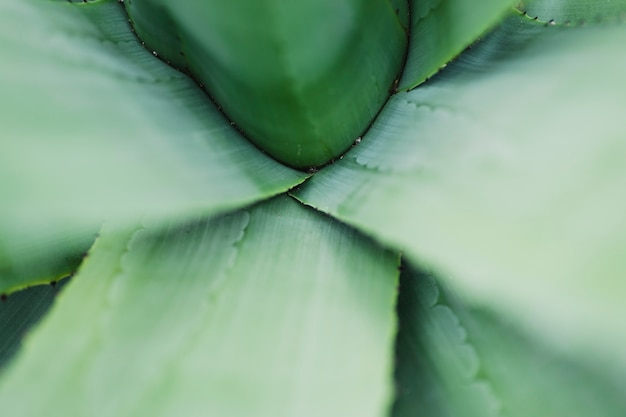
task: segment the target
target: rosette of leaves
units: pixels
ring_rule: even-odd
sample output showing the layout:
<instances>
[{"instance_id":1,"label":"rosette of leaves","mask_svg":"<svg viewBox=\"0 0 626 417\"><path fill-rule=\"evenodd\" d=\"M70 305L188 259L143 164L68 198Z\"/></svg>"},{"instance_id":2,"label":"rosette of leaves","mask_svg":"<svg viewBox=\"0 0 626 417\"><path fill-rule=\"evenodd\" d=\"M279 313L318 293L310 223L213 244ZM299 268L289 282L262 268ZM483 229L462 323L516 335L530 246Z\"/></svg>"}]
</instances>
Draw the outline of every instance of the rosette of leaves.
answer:
<instances>
[{"instance_id":1,"label":"rosette of leaves","mask_svg":"<svg viewBox=\"0 0 626 417\"><path fill-rule=\"evenodd\" d=\"M251 2L247 5L218 2L6 0L0 8L0 411L7 416L499 416L622 416L624 412L626 256L626 164L626 86L626 2L597 0L465 0Z\"/></svg>"}]
</instances>

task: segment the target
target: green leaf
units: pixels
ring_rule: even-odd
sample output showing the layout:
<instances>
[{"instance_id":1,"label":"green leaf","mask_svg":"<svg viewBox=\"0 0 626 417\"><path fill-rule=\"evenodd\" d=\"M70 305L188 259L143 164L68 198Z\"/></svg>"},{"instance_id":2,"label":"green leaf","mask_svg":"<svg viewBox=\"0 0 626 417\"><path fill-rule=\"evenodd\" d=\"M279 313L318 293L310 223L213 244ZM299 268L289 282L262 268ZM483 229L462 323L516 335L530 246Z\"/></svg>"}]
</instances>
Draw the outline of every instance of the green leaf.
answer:
<instances>
[{"instance_id":1,"label":"green leaf","mask_svg":"<svg viewBox=\"0 0 626 417\"><path fill-rule=\"evenodd\" d=\"M595 24L622 23L626 21L626 0L569 0L521 0L518 9L530 16L538 20L552 24L574 25Z\"/></svg>"},{"instance_id":2,"label":"green leaf","mask_svg":"<svg viewBox=\"0 0 626 417\"><path fill-rule=\"evenodd\" d=\"M180 415L251 416L382 416L390 405L398 257L347 227L284 196L246 210L181 227L172 225L162 234L151 222L127 233L106 227L81 269L63 293L53 311L31 337L0 383L0 403L7 416L121 416L136 415L163 416Z\"/></svg>"},{"instance_id":3,"label":"green leaf","mask_svg":"<svg viewBox=\"0 0 626 417\"><path fill-rule=\"evenodd\" d=\"M284 167L259 152L235 131L193 81L154 57L141 46L130 29L123 7L114 0L78 4L30 0L2 2L0 6L0 133L2 140L0 164L0 293L68 272L67 264L58 258L80 258L105 219L133 220L147 212L156 217L175 215L203 215L242 206L284 191L303 180L304 175Z\"/></svg>"},{"instance_id":4,"label":"green leaf","mask_svg":"<svg viewBox=\"0 0 626 417\"><path fill-rule=\"evenodd\" d=\"M626 103L626 90L622 86L626 65L623 54L626 43L626 27L561 28L541 25L521 15L510 17L504 25L421 88L394 96L361 143L336 164L320 172L296 194L298 198L406 251L407 256L441 271L464 297L503 312L539 332L557 348L570 352L585 352L614 370L626 368L625 282L626 213L626 169L621 157L626 151L626 119L622 116Z\"/></svg>"},{"instance_id":5,"label":"green leaf","mask_svg":"<svg viewBox=\"0 0 626 417\"><path fill-rule=\"evenodd\" d=\"M306 168L323 165L345 152L369 125L389 96L389 92L400 73L407 46L407 34L398 16L403 8L397 5L397 12L388 0L327 0L307 1L259 0L250 2L179 0L175 2L163 0L134 0L125 3L139 37L160 55L187 70L197 78L250 140L278 160L297 168Z\"/></svg>"},{"instance_id":6,"label":"green leaf","mask_svg":"<svg viewBox=\"0 0 626 417\"><path fill-rule=\"evenodd\" d=\"M41 319L51 306L58 292L69 280L65 279L53 285L42 285L36 286L17 292L6 298L3 297L0 303L0 371L18 350L24 337L33 325Z\"/></svg>"},{"instance_id":7,"label":"green leaf","mask_svg":"<svg viewBox=\"0 0 626 417\"><path fill-rule=\"evenodd\" d=\"M0 294L6 295L29 286L54 282L71 275L77 270L86 252L93 243L96 234L95 230L92 234L82 229L72 231L65 229L66 235L60 233L55 236L38 236L35 231L31 239L25 239L16 232L17 239L10 236L0 237Z\"/></svg>"},{"instance_id":8,"label":"green leaf","mask_svg":"<svg viewBox=\"0 0 626 417\"><path fill-rule=\"evenodd\" d=\"M398 396L392 416L397 417L423 415L445 417L484 417L495 416L518 417L538 416L553 417L586 417L590 416L621 417L626 407L626 400L623 395L623 376L618 380L607 379L583 356L567 357L544 346L530 333L522 331L494 313L473 309L463 303L454 295L440 287L430 275L408 267L401 276L398 306L400 330L397 343L397 364Z\"/></svg>"},{"instance_id":9,"label":"green leaf","mask_svg":"<svg viewBox=\"0 0 626 417\"><path fill-rule=\"evenodd\" d=\"M420 84L437 72L476 40L483 33L498 23L517 1L513 0L484 0L478 1L456 0L411 0L411 25L408 57L399 86L401 90L408 90Z\"/></svg>"}]
</instances>

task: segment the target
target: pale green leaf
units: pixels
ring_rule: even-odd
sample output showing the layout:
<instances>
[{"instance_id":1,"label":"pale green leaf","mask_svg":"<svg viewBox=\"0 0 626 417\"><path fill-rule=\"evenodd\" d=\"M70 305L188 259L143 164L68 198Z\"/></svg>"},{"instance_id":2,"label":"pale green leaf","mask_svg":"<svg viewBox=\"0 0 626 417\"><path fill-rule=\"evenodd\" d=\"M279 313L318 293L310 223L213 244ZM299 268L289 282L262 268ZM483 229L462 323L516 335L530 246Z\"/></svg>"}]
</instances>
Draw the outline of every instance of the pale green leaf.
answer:
<instances>
[{"instance_id":1,"label":"pale green leaf","mask_svg":"<svg viewBox=\"0 0 626 417\"><path fill-rule=\"evenodd\" d=\"M284 196L246 210L181 227L172 225L164 234L150 222L130 232L117 232L109 226L101 235L82 268L62 294L54 310L31 337L0 383L0 403L6 415L39 417L106 416L307 416L383 416L390 405L392 394L392 356L395 327L395 298L399 258L351 229Z\"/></svg>"},{"instance_id":2,"label":"pale green leaf","mask_svg":"<svg viewBox=\"0 0 626 417\"><path fill-rule=\"evenodd\" d=\"M85 3L11 0L0 4L0 135L2 142L0 164L0 293L68 272L68 268L49 265L60 261L52 253L74 258L81 255L105 219L135 219L144 213L153 216L206 214L241 206L281 192L303 180L304 174L287 169L264 155L251 145L230 125L192 80L157 59L144 49L132 33L122 5L113 0Z\"/></svg>"},{"instance_id":3,"label":"pale green leaf","mask_svg":"<svg viewBox=\"0 0 626 417\"><path fill-rule=\"evenodd\" d=\"M319 173L296 194L300 199L366 231L388 243L405 250L408 256L443 271L451 284L468 299L500 310L535 330L564 351L583 352L621 373L626 369L626 325L624 321L626 286L626 220L626 166L622 161L626 151L626 91L624 87L626 26L561 28L540 24L518 14L427 84L408 93L395 94L362 142L336 164Z\"/></svg>"},{"instance_id":4,"label":"pale green leaf","mask_svg":"<svg viewBox=\"0 0 626 417\"><path fill-rule=\"evenodd\" d=\"M471 44L475 42L477 38L500 21L517 0L483 0L479 1L457 0L410 0L411 22L409 50L406 65L399 86L402 90L410 89L420 84L438 71Z\"/></svg>"},{"instance_id":5,"label":"pale green leaf","mask_svg":"<svg viewBox=\"0 0 626 417\"><path fill-rule=\"evenodd\" d=\"M406 417L419 415L443 417L526 417L531 416L554 417L586 417L590 416L621 417L626 409L622 378L615 380L608 379L583 356L570 357L562 355L541 344L533 335L522 331L493 313L472 309L448 291L444 291L430 275L409 268L401 275L398 305L400 330L397 345L397 363L398 397L394 406L393 417Z\"/></svg>"}]
</instances>

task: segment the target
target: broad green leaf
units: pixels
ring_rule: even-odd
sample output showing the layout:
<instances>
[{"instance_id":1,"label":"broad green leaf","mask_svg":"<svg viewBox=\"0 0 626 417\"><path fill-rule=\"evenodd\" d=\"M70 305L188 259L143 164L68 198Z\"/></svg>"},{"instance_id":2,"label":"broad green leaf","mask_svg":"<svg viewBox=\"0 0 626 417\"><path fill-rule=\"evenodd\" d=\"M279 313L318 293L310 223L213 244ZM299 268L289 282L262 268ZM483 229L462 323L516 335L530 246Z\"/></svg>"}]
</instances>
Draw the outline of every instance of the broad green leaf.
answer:
<instances>
[{"instance_id":1,"label":"broad green leaf","mask_svg":"<svg viewBox=\"0 0 626 417\"><path fill-rule=\"evenodd\" d=\"M479 36L498 23L517 1L513 0L483 0L479 1L457 0L410 0L411 22L409 51L404 71L398 87L403 91L417 86L436 73L467 47L476 41Z\"/></svg>"},{"instance_id":2,"label":"broad green leaf","mask_svg":"<svg viewBox=\"0 0 626 417\"><path fill-rule=\"evenodd\" d=\"M5 414L15 416L219 416L383 416L390 405L398 257L349 228L284 196L246 210L184 226L171 226L162 234L151 221L128 233L105 228L87 259L43 324L33 333L0 382L0 403Z\"/></svg>"},{"instance_id":3,"label":"broad green leaf","mask_svg":"<svg viewBox=\"0 0 626 417\"><path fill-rule=\"evenodd\" d=\"M0 165L0 293L48 278L41 274L65 274L68 268L51 266L50 247L60 255L74 258L81 255L105 219L134 219L146 213L153 216L206 214L238 207L281 192L302 181L305 175L285 168L262 154L237 133L192 80L157 59L144 49L132 33L122 5L113 0L77 4L31 0L3 1L0 7L0 135L2 139Z\"/></svg>"},{"instance_id":4,"label":"broad green leaf","mask_svg":"<svg viewBox=\"0 0 626 417\"><path fill-rule=\"evenodd\" d=\"M455 296L439 287L431 276L408 268L401 276L398 306L400 330L397 343L397 371L398 395L392 416L403 417L420 415L444 417L488 417L492 416L515 417L541 416L546 417L586 417L590 416L621 417L626 409L626 399L623 394L623 377L615 381L605 378L584 356L568 357L551 350L537 341L532 335L518 329L495 314L470 308Z\"/></svg>"},{"instance_id":5,"label":"broad green leaf","mask_svg":"<svg viewBox=\"0 0 626 417\"><path fill-rule=\"evenodd\" d=\"M125 4L138 36L161 56L194 75L251 141L278 160L297 169L323 165L345 152L369 125L387 99L401 70L406 51L408 35L399 18L402 6L395 7L389 0L260 0L244 2L216 0L134 0Z\"/></svg>"},{"instance_id":6,"label":"broad green leaf","mask_svg":"<svg viewBox=\"0 0 626 417\"><path fill-rule=\"evenodd\" d=\"M532 18L552 24L574 25L595 24L620 23L626 22L626 0L522 0L517 7L521 11L525 13Z\"/></svg>"},{"instance_id":7,"label":"broad green leaf","mask_svg":"<svg viewBox=\"0 0 626 417\"><path fill-rule=\"evenodd\" d=\"M6 297L2 297L0 304L0 370L18 350L24 337L28 332L35 322L41 319L51 306L58 292L69 280L65 279L53 285L40 285L29 288Z\"/></svg>"},{"instance_id":8,"label":"broad green leaf","mask_svg":"<svg viewBox=\"0 0 626 417\"><path fill-rule=\"evenodd\" d=\"M439 269L465 298L503 312L543 334L550 342L566 351L584 352L623 372L626 367L625 279L626 263L622 248L626 247L626 167L621 160L626 151L626 90L622 83L625 72L626 27L558 28L535 23L522 15L510 17L505 24L430 82L415 90L394 95L360 145L335 164L319 173L297 193L298 198L406 251L408 257Z\"/></svg>"}]
</instances>

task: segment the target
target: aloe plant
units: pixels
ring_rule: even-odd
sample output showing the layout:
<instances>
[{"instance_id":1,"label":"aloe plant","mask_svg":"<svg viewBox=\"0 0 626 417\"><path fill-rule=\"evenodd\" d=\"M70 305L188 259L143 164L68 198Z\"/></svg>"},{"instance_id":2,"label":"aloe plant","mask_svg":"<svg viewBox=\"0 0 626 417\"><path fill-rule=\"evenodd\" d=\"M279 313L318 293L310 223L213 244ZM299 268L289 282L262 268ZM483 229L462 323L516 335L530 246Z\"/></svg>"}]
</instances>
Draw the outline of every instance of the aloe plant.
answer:
<instances>
[{"instance_id":1,"label":"aloe plant","mask_svg":"<svg viewBox=\"0 0 626 417\"><path fill-rule=\"evenodd\" d=\"M6 416L532 416L624 416L626 256L625 150L626 0L578 0L421 0L256 2L250 5L213 1L96 1L6 0L0 6L0 295L0 411Z\"/></svg>"}]
</instances>

